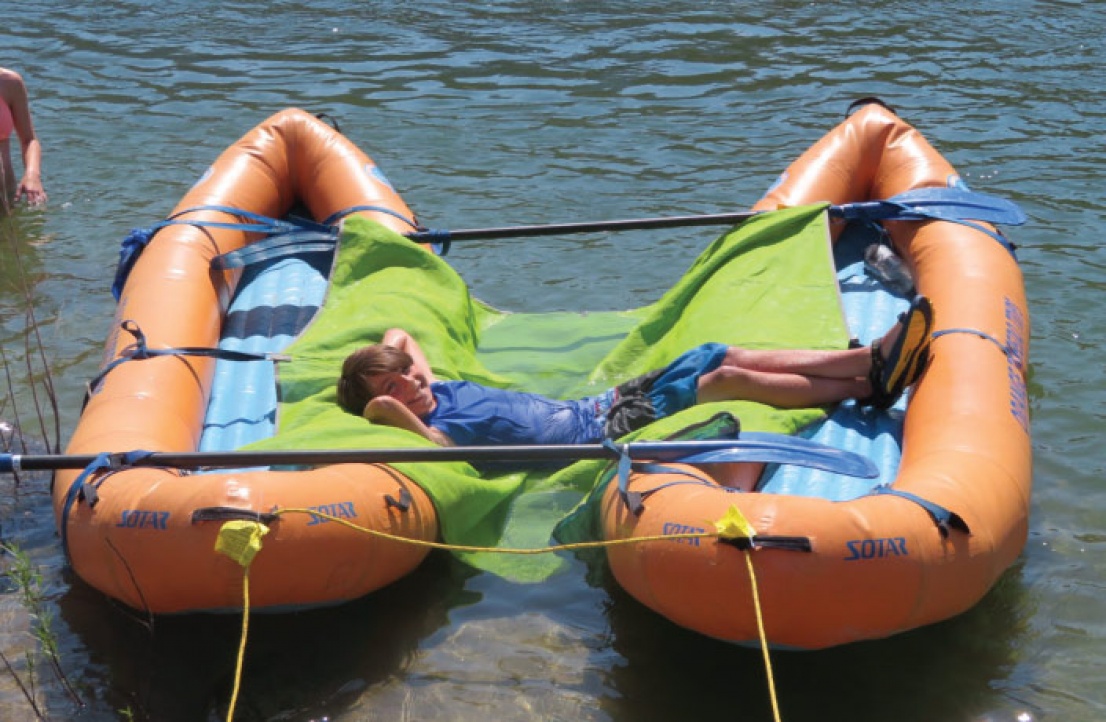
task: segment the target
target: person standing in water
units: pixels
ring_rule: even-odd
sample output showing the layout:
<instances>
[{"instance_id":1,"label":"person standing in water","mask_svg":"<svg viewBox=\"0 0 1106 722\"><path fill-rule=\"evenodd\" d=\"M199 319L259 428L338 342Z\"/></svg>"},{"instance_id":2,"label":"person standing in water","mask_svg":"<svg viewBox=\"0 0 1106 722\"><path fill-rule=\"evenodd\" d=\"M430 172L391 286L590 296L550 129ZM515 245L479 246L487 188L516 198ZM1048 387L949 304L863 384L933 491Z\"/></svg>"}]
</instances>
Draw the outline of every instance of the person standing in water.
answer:
<instances>
[{"instance_id":1,"label":"person standing in water","mask_svg":"<svg viewBox=\"0 0 1106 722\"><path fill-rule=\"evenodd\" d=\"M17 72L0 67L0 185L5 206L12 201L23 201L32 206L44 204L47 199L41 176L41 145L35 132L31 116L27 90L22 77ZM19 140L23 164L23 176L17 184L12 162L10 145L13 130Z\"/></svg>"}]
</instances>

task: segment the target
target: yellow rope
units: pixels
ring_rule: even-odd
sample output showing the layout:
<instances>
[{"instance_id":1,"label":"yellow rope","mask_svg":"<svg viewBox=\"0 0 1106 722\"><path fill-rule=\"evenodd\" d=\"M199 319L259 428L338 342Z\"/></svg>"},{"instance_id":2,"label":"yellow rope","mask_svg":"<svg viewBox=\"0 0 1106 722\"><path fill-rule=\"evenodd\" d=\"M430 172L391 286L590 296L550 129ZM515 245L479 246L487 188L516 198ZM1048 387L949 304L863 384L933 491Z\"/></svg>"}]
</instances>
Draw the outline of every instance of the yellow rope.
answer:
<instances>
[{"instance_id":1,"label":"yellow rope","mask_svg":"<svg viewBox=\"0 0 1106 722\"><path fill-rule=\"evenodd\" d=\"M227 722L232 722L240 689L248 631L250 605L249 588L249 566L245 566L244 570L243 587L243 611L242 626L234 676L232 692L228 707Z\"/></svg>"},{"instance_id":2,"label":"yellow rope","mask_svg":"<svg viewBox=\"0 0 1106 722\"><path fill-rule=\"evenodd\" d=\"M261 538L270 531L268 527L258 522L237 520L225 523L220 529L214 550L231 558L244 568L243 587L243 619L231 697L228 707L227 722L232 722L239 693L247 639L250 606L249 587L249 568L254 558L261 548Z\"/></svg>"},{"instance_id":3,"label":"yellow rope","mask_svg":"<svg viewBox=\"0 0 1106 722\"><path fill-rule=\"evenodd\" d=\"M404 537L361 526L317 510L290 507L273 511L274 516L289 514L304 514L333 522L356 531L380 538L422 547L460 552L484 552L521 555L533 555L564 551L602 548L655 541L670 541L684 539L717 538L724 539L753 539L756 531L735 506L731 506L723 518L715 522L716 529L712 531L657 535L591 542L583 542L534 548L511 548L456 545ZM231 698L228 710L227 722L232 722L239 692L248 632L249 602L249 565L261 547L261 537L268 533L269 528L260 522L248 521L233 521L224 523L215 546L216 550L238 561L244 568L243 591L243 622ZM775 721L780 722L780 716L757 582L750 549L745 549L744 553L749 574L758 632L768 679L769 693Z\"/></svg>"},{"instance_id":4,"label":"yellow rope","mask_svg":"<svg viewBox=\"0 0 1106 722\"><path fill-rule=\"evenodd\" d=\"M770 699L775 722L780 722L778 703L770 657L767 636L765 630L757 581L752 558L752 547L750 543L750 547L743 550L750 579L750 585L758 631L768 682ZM718 536L725 539L746 539L751 541L756 535L756 530L735 505L731 505L722 518L714 523Z\"/></svg>"},{"instance_id":5,"label":"yellow rope","mask_svg":"<svg viewBox=\"0 0 1106 722\"><path fill-rule=\"evenodd\" d=\"M583 542L534 548L487 547L456 545L410 538L391 534L382 531L360 526L343 519L318 511L305 508L288 507L274 511L273 515L278 516L286 514L305 514L334 522L351 529L377 537L411 545L457 552L484 552L519 555L534 555L565 551L600 548L652 541L666 541L684 539L713 538L720 535L715 532L695 532L665 535L659 535L593 542Z\"/></svg>"},{"instance_id":6,"label":"yellow rope","mask_svg":"<svg viewBox=\"0 0 1106 722\"><path fill-rule=\"evenodd\" d=\"M752 549L745 549L744 554L749 574L753 601L760 642L766 671L771 705L775 722L780 722L781 718L779 711L777 695L769 652L767 637L765 631L757 581L752 558Z\"/></svg>"}]
</instances>

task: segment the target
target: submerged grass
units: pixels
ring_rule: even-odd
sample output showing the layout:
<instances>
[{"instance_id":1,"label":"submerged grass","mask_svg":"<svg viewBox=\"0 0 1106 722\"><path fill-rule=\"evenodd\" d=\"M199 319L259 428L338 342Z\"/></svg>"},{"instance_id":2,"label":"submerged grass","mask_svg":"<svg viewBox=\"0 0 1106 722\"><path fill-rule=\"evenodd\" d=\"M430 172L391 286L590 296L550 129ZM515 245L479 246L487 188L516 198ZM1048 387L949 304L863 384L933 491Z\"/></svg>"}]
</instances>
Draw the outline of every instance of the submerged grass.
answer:
<instances>
[{"instance_id":1,"label":"submerged grass","mask_svg":"<svg viewBox=\"0 0 1106 722\"><path fill-rule=\"evenodd\" d=\"M35 309L34 289L28 278L22 252L21 209L13 209L6 194L0 193L0 233L2 237L0 273L0 326L3 330L0 340L0 368L6 393L0 401L0 450L6 453L25 453L33 446L55 454L60 447L60 420L52 376ZM11 541L0 541L0 553L4 558L3 575L31 620L30 634L35 642L34 648L26 652L22 671L0 650L0 661L26 700L35 718L47 720L40 698L42 693L40 660L45 660L46 666L78 708L85 705L63 670L57 637L54 631L55 611L44 595L42 575L25 551ZM40 435L31 443L23 430L36 427ZM18 492L22 481L20 473L13 472L14 492ZM3 511L11 511L6 503Z\"/></svg>"},{"instance_id":2,"label":"submerged grass","mask_svg":"<svg viewBox=\"0 0 1106 722\"><path fill-rule=\"evenodd\" d=\"M20 602L31 619L31 634L37 643L37 650L27 651L25 658L25 673L22 678L8 658L0 651L0 659L26 699L37 719L47 719L38 702L38 683L40 676L37 656L42 654L55 678L78 707L83 707L84 703L64 672L61 662L57 638L53 628L54 614L43 592L42 576L25 551L13 544L0 544L0 550L8 559L4 574L20 597Z\"/></svg>"},{"instance_id":3,"label":"submerged grass","mask_svg":"<svg viewBox=\"0 0 1106 722\"><path fill-rule=\"evenodd\" d=\"M37 426L39 435L47 453L56 453L60 446L60 417L52 374L35 307L35 294L24 263L23 242L19 213L11 213L6 205L0 212L0 234L4 241L2 270L0 274L0 317L4 327L14 326L17 330L10 337L6 331L0 347L0 358L7 394L0 404L0 421L7 417L12 421L0 428L5 450L17 444L20 451L26 450L25 429ZM30 411L20 408L21 396L29 396ZM9 299L16 312L9 313Z\"/></svg>"}]
</instances>

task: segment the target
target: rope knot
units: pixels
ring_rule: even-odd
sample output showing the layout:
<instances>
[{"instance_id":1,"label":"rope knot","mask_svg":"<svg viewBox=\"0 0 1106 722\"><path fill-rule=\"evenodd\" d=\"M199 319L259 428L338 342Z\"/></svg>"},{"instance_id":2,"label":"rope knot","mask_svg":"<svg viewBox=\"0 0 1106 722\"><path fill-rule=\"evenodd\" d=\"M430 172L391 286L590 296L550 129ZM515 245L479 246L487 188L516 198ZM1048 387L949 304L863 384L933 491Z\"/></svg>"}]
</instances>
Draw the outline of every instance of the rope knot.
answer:
<instances>
[{"instance_id":1,"label":"rope knot","mask_svg":"<svg viewBox=\"0 0 1106 722\"><path fill-rule=\"evenodd\" d=\"M746 539L751 541L756 534L756 530L740 511L736 505L731 505L722 518L714 522L715 528L720 538L725 539Z\"/></svg>"},{"instance_id":2,"label":"rope knot","mask_svg":"<svg viewBox=\"0 0 1106 722\"><path fill-rule=\"evenodd\" d=\"M245 568L249 567L257 553L261 550L262 545L261 538L270 531L269 527L256 521L242 520L235 520L224 523L220 529L214 550L229 557Z\"/></svg>"}]
</instances>

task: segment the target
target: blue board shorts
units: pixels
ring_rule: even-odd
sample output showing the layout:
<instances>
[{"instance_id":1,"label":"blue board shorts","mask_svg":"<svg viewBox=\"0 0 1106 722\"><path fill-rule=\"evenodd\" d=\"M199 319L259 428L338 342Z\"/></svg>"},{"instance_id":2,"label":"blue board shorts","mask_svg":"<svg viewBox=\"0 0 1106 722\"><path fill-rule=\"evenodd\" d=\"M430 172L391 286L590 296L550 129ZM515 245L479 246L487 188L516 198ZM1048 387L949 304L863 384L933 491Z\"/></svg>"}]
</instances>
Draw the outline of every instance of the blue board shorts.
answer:
<instances>
[{"instance_id":1,"label":"blue board shorts","mask_svg":"<svg viewBox=\"0 0 1106 722\"><path fill-rule=\"evenodd\" d=\"M679 412L696 404L699 377L719 368L729 347L720 343L708 343L696 347L684 353L664 368L642 375L616 387L606 394L604 400L610 402L606 411L605 434L608 438L616 439L657 420Z\"/></svg>"}]
</instances>

